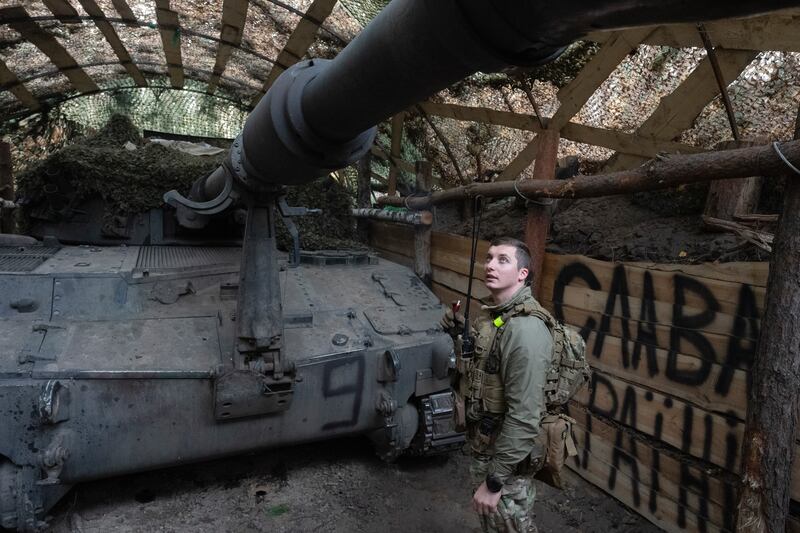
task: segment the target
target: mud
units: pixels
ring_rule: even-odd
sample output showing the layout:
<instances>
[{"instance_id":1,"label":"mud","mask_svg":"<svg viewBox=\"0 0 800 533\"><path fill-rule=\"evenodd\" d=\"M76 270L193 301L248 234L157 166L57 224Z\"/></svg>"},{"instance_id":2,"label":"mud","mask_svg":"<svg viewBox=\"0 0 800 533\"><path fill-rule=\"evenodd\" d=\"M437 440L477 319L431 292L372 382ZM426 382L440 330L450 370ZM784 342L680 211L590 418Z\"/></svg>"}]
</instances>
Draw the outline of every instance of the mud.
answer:
<instances>
[{"instance_id":1,"label":"mud","mask_svg":"<svg viewBox=\"0 0 800 533\"><path fill-rule=\"evenodd\" d=\"M289 532L462 532L479 531L478 522L471 509L467 457L459 453L429 458L402 458L394 464L383 463L375 457L367 441L363 439L348 439L299 446L201 464L117 478L78 486L53 511L53 531L60 533L79 531L85 533L151 531L180 532L231 532L254 531ZM618 532L655 533L660 530L626 510L613 499L574 476L569 476L569 487L561 491L539 484L534 518L541 533Z\"/></svg>"}]
</instances>

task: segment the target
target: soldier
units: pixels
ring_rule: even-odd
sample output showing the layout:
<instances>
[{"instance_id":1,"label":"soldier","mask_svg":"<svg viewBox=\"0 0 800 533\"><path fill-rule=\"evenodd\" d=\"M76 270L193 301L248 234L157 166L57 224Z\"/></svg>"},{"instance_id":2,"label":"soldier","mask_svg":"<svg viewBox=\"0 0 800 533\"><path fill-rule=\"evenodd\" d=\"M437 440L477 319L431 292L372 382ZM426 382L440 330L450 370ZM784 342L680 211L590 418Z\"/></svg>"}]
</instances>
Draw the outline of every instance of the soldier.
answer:
<instances>
[{"instance_id":1,"label":"soldier","mask_svg":"<svg viewBox=\"0 0 800 533\"><path fill-rule=\"evenodd\" d=\"M492 296L494 305L481 307L483 312L475 324L475 350L472 358L459 357L456 393L457 404L463 403L464 421L472 456L470 470L474 491L472 506L479 515L483 531L514 532L537 531L529 516L536 492L531 475L541 463L542 450L535 442L545 407L544 386L546 373L552 360L553 342L550 330L541 319L529 313L540 306L532 296L529 285L530 253L526 245L517 239L502 237L492 241L485 260L485 284ZM444 329L454 335L460 321L463 330L463 318L449 309L442 321Z\"/></svg>"}]
</instances>

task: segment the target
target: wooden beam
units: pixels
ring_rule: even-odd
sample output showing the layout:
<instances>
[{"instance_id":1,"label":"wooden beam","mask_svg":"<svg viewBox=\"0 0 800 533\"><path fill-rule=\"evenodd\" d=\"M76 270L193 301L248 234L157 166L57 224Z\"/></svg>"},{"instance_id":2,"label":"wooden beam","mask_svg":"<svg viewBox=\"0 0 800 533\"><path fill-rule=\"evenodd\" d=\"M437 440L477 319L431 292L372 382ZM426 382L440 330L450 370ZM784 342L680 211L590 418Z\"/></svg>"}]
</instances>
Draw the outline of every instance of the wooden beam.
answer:
<instances>
[{"instance_id":1,"label":"wooden beam","mask_svg":"<svg viewBox=\"0 0 800 533\"><path fill-rule=\"evenodd\" d=\"M129 6L126 0L111 0L113 5L120 16L123 20L127 22L131 25L136 25L138 22L135 15Z\"/></svg>"},{"instance_id":2,"label":"wooden beam","mask_svg":"<svg viewBox=\"0 0 800 533\"><path fill-rule=\"evenodd\" d=\"M539 135L536 135L514 158L495 179L495 182L499 182L515 180L534 160L539 149Z\"/></svg>"},{"instance_id":3,"label":"wooden beam","mask_svg":"<svg viewBox=\"0 0 800 533\"><path fill-rule=\"evenodd\" d=\"M532 276L531 290L535 298L541 298L545 246L550 224L550 216L547 206L532 203L528 204L525 228L525 241L531 253L531 264L529 270ZM539 134L539 140L533 178L541 180L554 180L560 136L557 130L546 130Z\"/></svg>"},{"instance_id":4,"label":"wooden beam","mask_svg":"<svg viewBox=\"0 0 800 533\"><path fill-rule=\"evenodd\" d=\"M700 153L706 149L682 143L661 140L651 137L625 133L620 131L610 130L570 122L561 129L562 138L581 143L604 147L618 152L650 158L662 153ZM535 116L486 108L428 102L424 102L419 106L430 115L464 121L469 121L489 124L528 131L539 132L541 128ZM545 124L549 119L545 118Z\"/></svg>"},{"instance_id":5,"label":"wooden beam","mask_svg":"<svg viewBox=\"0 0 800 533\"><path fill-rule=\"evenodd\" d=\"M694 71L670 94L664 97L657 108L637 130L637 135L671 141L691 126L703 110L719 93L710 60L707 56L702 60ZM717 55L723 76L728 80L735 80L759 53L753 50L732 50L718 49ZM631 168L641 163L642 157L624 155L612 158L605 170L611 171Z\"/></svg>"},{"instance_id":6,"label":"wooden beam","mask_svg":"<svg viewBox=\"0 0 800 533\"><path fill-rule=\"evenodd\" d=\"M557 97L561 104L548 125L550 129L561 130L581 109L596 91L624 59L652 32L652 28L637 29L613 33L596 54L579 72L575 78L557 92Z\"/></svg>"},{"instance_id":7,"label":"wooden beam","mask_svg":"<svg viewBox=\"0 0 800 533\"><path fill-rule=\"evenodd\" d=\"M0 86L8 90L24 105L32 111L38 111L41 107L40 103L20 81L14 72L11 71L2 59L0 59Z\"/></svg>"},{"instance_id":8,"label":"wooden beam","mask_svg":"<svg viewBox=\"0 0 800 533\"><path fill-rule=\"evenodd\" d=\"M120 62L137 85L141 87L147 87L147 82L138 67L134 64L130 55L122 42L113 26L105 19L105 15L95 0L78 0L88 15L94 18L94 22L106 39L118 58Z\"/></svg>"},{"instance_id":9,"label":"wooden beam","mask_svg":"<svg viewBox=\"0 0 800 533\"><path fill-rule=\"evenodd\" d=\"M796 32L800 21L800 10L792 9L766 15L741 19L729 19L704 23L718 47L729 49L749 49L763 51L777 50L791 52L800 52L800 33ZM703 46L695 24L672 24L651 27L652 33L644 40L643 44L681 48ZM610 39L613 32L592 32L587 36L587 40L603 43Z\"/></svg>"},{"instance_id":10,"label":"wooden beam","mask_svg":"<svg viewBox=\"0 0 800 533\"><path fill-rule=\"evenodd\" d=\"M79 15L77 11L67 0L43 0L43 2L48 9L63 23L80 23Z\"/></svg>"},{"instance_id":11,"label":"wooden beam","mask_svg":"<svg viewBox=\"0 0 800 533\"><path fill-rule=\"evenodd\" d=\"M392 117L391 122L391 148L390 155L392 160L399 159L401 155L402 133L405 116L405 112L400 112ZM398 169L396 165L391 165L389 170L388 183L388 195L393 196L397 194L397 183Z\"/></svg>"},{"instance_id":12,"label":"wooden beam","mask_svg":"<svg viewBox=\"0 0 800 533\"><path fill-rule=\"evenodd\" d=\"M222 26L220 36L221 42L218 47L215 64L212 76L210 77L207 90L209 94L213 94L218 86L219 81L232 54L234 48L241 44L249 4L249 0L224 0L222 12Z\"/></svg>"},{"instance_id":13,"label":"wooden beam","mask_svg":"<svg viewBox=\"0 0 800 533\"><path fill-rule=\"evenodd\" d=\"M255 96L251 104L254 107L271 86L281 73L302 59L315 40L318 29L331 13L337 0L314 0L284 46L263 85L261 92Z\"/></svg>"},{"instance_id":14,"label":"wooden beam","mask_svg":"<svg viewBox=\"0 0 800 533\"><path fill-rule=\"evenodd\" d=\"M552 119L548 122L547 127L557 132L569 123L570 119L577 114L596 90L616 68L620 62L634 49L650 30L644 31L640 29L636 32L618 32L605 44L594 58L579 72L578 76L560 90L557 95L561 105ZM516 179L534 160L538 152L539 138L535 137L511 162L503 171L496 181L503 181Z\"/></svg>"},{"instance_id":15,"label":"wooden beam","mask_svg":"<svg viewBox=\"0 0 800 533\"><path fill-rule=\"evenodd\" d=\"M43 29L31 18L24 8L17 6L0 9L0 22L6 22L26 39L47 55L50 59L69 80L74 88L81 93L99 92L99 88L95 83L77 63L74 59L53 35Z\"/></svg>"},{"instance_id":16,"label":"wooden beam","mask_svg":"<svg viewBox=\"0 0 800 533\"><path fill-rule=\"evenodd\" d=\"M184 84L184 73L182 64L181 43L181 38L178 13L170 9L170 5L169 0L156 0L156 16L162 41L167 67L171 82L172 87L178 89L182 88Z\"/></svg>"},{"instance_id":17,"label":"wooden beam","mask_svg":"<svg viewBox=\"0 0 800 533\"><path fill-rule=\"evenodd\" d=\"M397 166L401 171L412 173L415 171L415 165L398 157L393 157L385 152L382 148L374 144L370 149L371 154L379 158L388 162L392 166Z\"/></svg>"}]
</instances>

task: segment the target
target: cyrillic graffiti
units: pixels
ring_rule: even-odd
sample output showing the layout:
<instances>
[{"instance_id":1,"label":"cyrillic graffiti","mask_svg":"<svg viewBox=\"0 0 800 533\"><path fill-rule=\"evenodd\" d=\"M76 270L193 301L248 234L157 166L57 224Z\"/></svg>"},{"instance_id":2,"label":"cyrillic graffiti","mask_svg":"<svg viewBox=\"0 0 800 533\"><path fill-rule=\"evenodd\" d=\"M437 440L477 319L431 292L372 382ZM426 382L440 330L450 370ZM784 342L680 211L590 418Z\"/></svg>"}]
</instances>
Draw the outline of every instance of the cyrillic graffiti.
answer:
<instances>
[{"instance_id":1,"label":"cyrillic graffiti","mask_svg":"<svg viewBox=\"0 0 800 533\"><path fill-rule=\"evenodd\" d=\"M664 380L688 387L725 397L730 394L736 369L749 369L756 354L756 340L759 334L759 311L753 286L741 283L733 317L718 320L722 308L713 291L697 278L678 273L671 274L672 296L671 315L665 314L664 293L661 289L661 302L657 303L653 274L643 269L626 269L624 265L615 266L607 288L599 280L604 278L580 261L563 266L556 278L551 299L556 317L565 321L565 291L569 285L607 294L604 307L596 299L594 311L580 315L583 323L575 324L586 339L594 334L593 358L605 358L604 372L594 372L591 392L577 398L592 413L579 420L581 452L575 461L576 468L587 473L587 480L605 471L605 488L614 494L624 491L624 502L662 521L669 519L679 529L690 528L705 532L713 523L714 528L732 528L735 511L734 485L698 465L715 465L731 472L737 471L743 428L740 412L709 413L688 402L649 390L647 379L642 379L640 387L606 374L617 365L621 369L645 367L638 375L658 380L664 392ZM603 348L609 336L619 336L611 347L618 346L619 362L607 359L614 354ZM664 456L665 448L642 440L641 434L665 444L676 452L668 458ZM707 330L711 324L730 324L730 330L709 336ZM636 298L632 297L629 290L632 275L641 276L633 281L637 288ZM727 313L731 313L733 292L728 290ZM675 461L680 452L695 459L688 461ZM662 470L665 459L671 465L666 478ZM598 423L603 424L603 436L595 435ZM691 365L686 365L686 353L692 354ZM593 451L592 438L601 440ZM667 350L666 358L658 345ZM665 514L664 505L672 506ZM614 421L610 426L601 420Z\"/></svg>"}]
</instances>

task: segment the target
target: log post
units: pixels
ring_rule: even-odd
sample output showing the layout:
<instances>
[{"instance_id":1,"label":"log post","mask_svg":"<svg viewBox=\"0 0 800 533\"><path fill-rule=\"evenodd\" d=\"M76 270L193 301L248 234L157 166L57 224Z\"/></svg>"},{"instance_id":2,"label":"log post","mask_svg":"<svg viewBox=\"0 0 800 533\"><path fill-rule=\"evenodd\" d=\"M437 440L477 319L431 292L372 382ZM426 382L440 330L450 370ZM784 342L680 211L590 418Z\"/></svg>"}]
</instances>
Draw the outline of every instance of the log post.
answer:
<instances>
[{"instance_id":1,"label":"log post","mask_svg":"<svg viewBox=\"0 0 800 533\"><path fill-rule=\"evenodd\" d=\"M545 245L550 223L550 212L545 202L529 202L525 228L525 241L532 255L531 271L532 275L532 290L535 298L539 299L541 295L543 262L545 253ZM538 145L534 167L533 179L544 180L554 180L557 161L557 155L560 137L559 132L552 130L545 130L538 134L541 138Z\"/></svg>"},{"instance_id":2,"label":"log post","mask_svg":"<svg viewBox=\"0 0 800 533\"><path fill-rule=\"evenodd\" d=\"M749 390L746 421L741 462L742 483L737 510L736 531L741 533L784 532L790 508L791 476L794 457L797 418L800 413L800 330L797 326L800 322L800 177L792 172L786 183L785 200L775 239L768 280L764 317L755 360L751 372L752 382ZM789 160L797 167L800 163L800 159Z\"/></svg>"},{"instance_id":3,"label":"log post","mask_svg":"<svg viewBox=\"0 0 800 533\"><path fill-rule=\"evenodd\" d=\"M388 187L387 196L397 196L397 179L399 171L395 160L400 158L402 142L402 132L405 116L405 112L400 112L392 117L391 124L391 135L390 164L388 180Z\"/></svg>"},{"instance_id":4,"label":"log post","mask_svg":"<svg viewBox=\"0 0 800 533\"><path fill-rule=\"evenodd\" d=\"M372 177L371 164L372 152L367 152L363 158L357 162L357 168L357 208L371 208L371 181ZM357 219L357 234L360 241L367 243L369 242L369 221L366 219Z\"/></svg>"},{"instance_id":5,"label":"log post","mask_svg":"<svg viewBox=\"0 0 800 533\"><path fill-rule=\"evenodd\" d=\"M5 142L0 142L0 199L3 199L14 202L15 190L12 169L11 153L9 144ZM0 221L0 233L16 233L14 213L12 210L4 210Z\"/></svg>"},{"instance_id":6,"label":"log post","mask_svg":"<svg viewBox=\"0 0 800 533\"><path fill-rule=\"evenodd\" d=\"M719 180L711 182L706 200L704 215L713 218L731 221L735 220L734 215L745 214L751 214L756 210L762 186L763 177L748 177L731 180ZM715 146L715 150L723 150L763 145L770 141L766 138L752 140L726 141Z\"/></svg>"},{"instance_id":7,"label":"log post","mask_svg":"<svg viewBox=\"0 0 800 533\"><path fill-rule=\"evenodd\" d=\"M414 264L415 272L420 279L430 288L432 279L431 256L431 245L432 225L416 225L414 228L414 234L415 260ZM432 164L428 161L417 161L415 166L416 180L416 189L417 193L426 193L430 191L432 182Z\"/></svg>"},{"instance_id":8,"label":"log post","mask_svg":"<svg viewBox=\"0 0 800 533\"><path fill-rule=\"evenodd\" d=\"M684 184L723 179L734 179L752 176L771 176L784 173L788 167L778 155L772 145L698 154L668 156L653 160L645 165L629 170L604 175L582 176L564 180L544 179L528 179L517 182L505 181L486 183L476 183L435 192L428 197L380 197L377 204L420 209L446 202L459 201L479 195L485 198L514 196L520 193L530 198L586 198L671 188ZM790 161L800 161L800 139L779 144L782 154Z\"/></svg>"}]
</instances>

